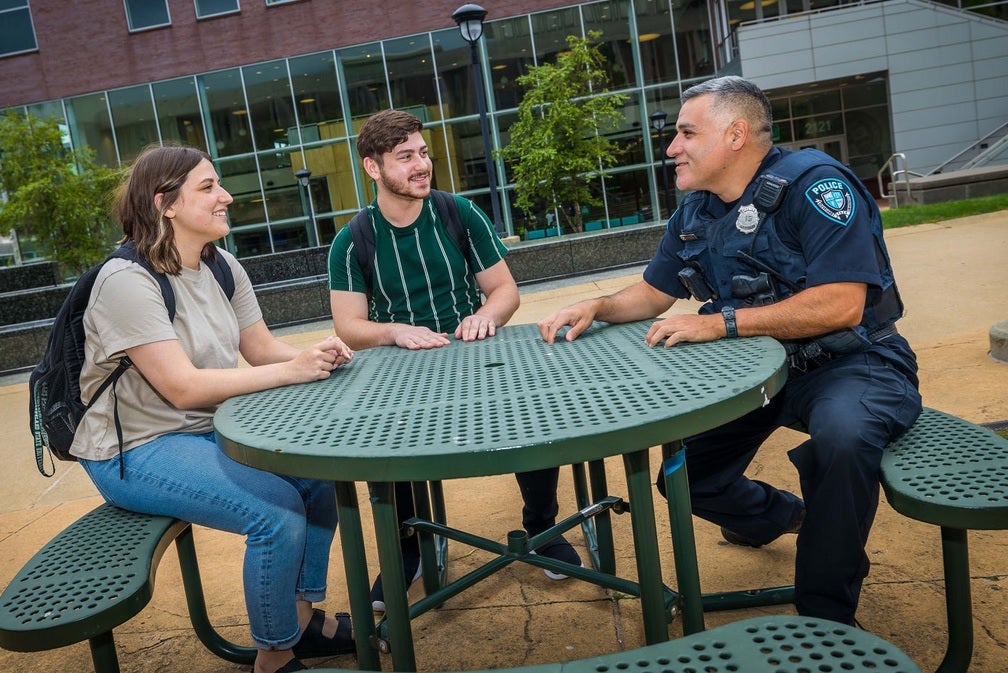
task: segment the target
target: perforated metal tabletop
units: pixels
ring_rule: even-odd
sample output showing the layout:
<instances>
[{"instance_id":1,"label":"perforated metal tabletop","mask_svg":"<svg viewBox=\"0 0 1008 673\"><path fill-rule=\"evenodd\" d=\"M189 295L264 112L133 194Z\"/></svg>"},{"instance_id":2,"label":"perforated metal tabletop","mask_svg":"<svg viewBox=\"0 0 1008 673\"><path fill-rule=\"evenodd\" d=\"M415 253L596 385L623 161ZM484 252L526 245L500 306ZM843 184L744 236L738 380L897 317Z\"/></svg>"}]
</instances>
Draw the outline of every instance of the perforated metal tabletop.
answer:
<instances>
[{"instance_id":1,"label":"perforated metal tabletop","mask_svg":"<svg viewBox=\"0 0 1008 673\"><path fill-rule=\"evenodd\" d=\"M350 365L339 369L328 380L235 397L221 406L214 419L223 450L243 463L275 472L340 480L425 480L503 474L595 459L658 444L720 425L762 404L783 386L783 348L771 338L755 338L651 348L643 341L650 322L611 326L597 325L573 342L544 343L534 325L503 327L494 338L426 351L381 347L358 352Z\"/></svg>"},{"instance_id":2,"label":"perforated metal tabletop","mask_svg":"<svg viewBox=\"0 0 1008 673\"><path fill-rule=\"evenodd\" d=\"M416 670L409 618L437 605L511 562L546 563L534 550L571 526L576 518L608 517L608 506L595 503L528 540L521 531L505 545L420 518L409 524L419 531L427 598L408 605L395 510L393 481L422 482L529 471L623 455L637 567L637 580L623 579L601 569L566 567L563 573L640 596L646 640L651 643L668 639L669 592L682 607L686 632L703 630L702 601L682 450L665 462L664 475L672 529L678 593L664 587L656 533L648 449L720 425L762 405L785 384L784 349L772 338L755 338L652 348L643 341L651 321L614 326L596 325L572 342L543 343L535 325L507 326L486 340L421 351L384 347L366 350L326 381L281 388L231 399L219 408L214 418L219 444L232 459L264 470L336 481L340 536L360 668L382 669L375 648L391 650L394 670ZM429 531L473 544L498 555L481 568L445 585L434 575ZM357 495L352 483L367 480L384 591L388 640L374 624L368 596L369 583Z\"/></svg>"}]
</instances>

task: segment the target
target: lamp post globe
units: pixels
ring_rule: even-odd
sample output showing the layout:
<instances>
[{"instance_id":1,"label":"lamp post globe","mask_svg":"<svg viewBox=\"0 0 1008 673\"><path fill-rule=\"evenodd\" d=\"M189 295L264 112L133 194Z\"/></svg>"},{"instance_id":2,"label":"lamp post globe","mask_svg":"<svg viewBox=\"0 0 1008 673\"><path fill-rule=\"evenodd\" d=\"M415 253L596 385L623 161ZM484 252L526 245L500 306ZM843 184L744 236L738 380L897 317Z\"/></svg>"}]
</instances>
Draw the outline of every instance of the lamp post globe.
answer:
<instances>
[{"instance_id":1,"label":"lamp post globe","mask_svg":"<svg viewBox=\"0 0 1008 673\"><path fill-rule=\"evenodd\" d=\"M295 176L299 184L303 187L307 188L309 183L309 179L311 175L311 171L305 168L301 168L295 172Z\"/></svg>"},{"instance_id":2,"label":"lamp post globe","mask_svg":"<svg viewBox=\"0 0 1008 673\"><path fill-rule=\"evenodd\" d=\"M461 6L452 14L452 18L459 27L463 38L469 43L473 44L479 40L483 32L483 22L488 12L482 7L476 4L466 4Z\"/></svg>"},{"instance_id":3,"label":"lamp post globe","mask_svg":"<svg viewBox=\"0 0 1008 673\"><path fill-rule=\"evenodd\" d=\"M667 119L667 113L661 110L656 110L649 115L651 126L658 131L662 131L666 125Z\"/></svg>"}]
</instances>

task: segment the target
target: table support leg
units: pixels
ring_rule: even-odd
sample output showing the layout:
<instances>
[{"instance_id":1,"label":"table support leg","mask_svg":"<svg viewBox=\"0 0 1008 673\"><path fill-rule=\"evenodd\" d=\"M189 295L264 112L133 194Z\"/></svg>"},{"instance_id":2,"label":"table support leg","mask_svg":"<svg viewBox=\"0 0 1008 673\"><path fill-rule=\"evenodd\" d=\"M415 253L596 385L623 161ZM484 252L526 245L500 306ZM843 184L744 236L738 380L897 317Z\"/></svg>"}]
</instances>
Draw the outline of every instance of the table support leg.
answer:
<instances>
[{"instance_id":1,"label":"table support leg","mask_svg":"<svg viewBox=\"0 0 1008 673\"><path fill-rule=\"evenodd\" d=\"M335 482L339 522L338 529L344 562L351 616L357 651L359 669L381 671L380 657L376 649L370 644L375 635L375 629L369 597L369 581L359 507L355 484L351 482Z\"/></svg>"},{"instance_id":2,"label":"table support leg","mask_svg":"<svg viewBox=\"0 0 1008 673\"><path fill-rule=\"evenodd\" d=\"M424 593L433 594L446 583L447 538L435 536L423 528L414 528L413 532L418 538L423 574ZM437 480L429 482L412 482L415 516L420 519L437 522L444 524L446 520L442 482Z\"/></svg>"},{"instance_id":3,"label":"table support leg","mask_svg":"<svg viewBox=\"0 0 1008 673\"><path fill-rule=\"evenodd\" d=\"M225 660L240 664L253 664L258 652L256 648L237 645L223 638L212 625L208 615L205 595L197 558L192 527L188 527L176 537L175 541L190 620L198 637L210 652Z\"/></svg>"},{"instance_id":4,"label":"table support leg","mask_svg":"<svg viewBox=\"0 0 1008 673\"><path fill-rule=\"evenodd\" d=\"M382 577L387 623L394 671L415 671L416 667L403 563L399 541L399 528L395 504L394 484L390 482L369 482L376 539Z\"/></svg>"},{"instance_id":5,"label":"table support leg","mask_svg":"<svg viewBox=\"0 0 1008 673\"><path fill-rule=\"evenodd\" d=\"M611 518L607 510L584 520L581 525L583 535L592 567L600 572L615 575L616 567ZM604 461L598 460L589 462L587 476L584 463L571 464L576 502L579 511L583 511L593 503L603 501L608 495Z\"/></svg>"},{"instance_id":6,"label":"table support leg","mask_svg":"<svg viewBox=\"0 0 1008 673\"><path fill-rule=\"evenodd\" d=\"M947 651L936 673L965 673L969 666L973 649L973 630L971 592L968 555L967 530L943 527L941 529L947 617L948 643Z\"/></svg>"},{"instance_id":7,"label":"table support leg","mask_svg":"<svg viewBox=\"0 0 1008 673\"><path fill-rule=\"evenodd\" d=\"M702 602L688 481L685 462L685 452L680 441L663 444L662 472L665 482L673 545L673 553L676 570L677 590L683 598L683 627L685 636L704 630L703 604Z\"/></svg>"},{"instance_id":8,"label":"table support leg","mask_svg":"<svg viewBox=\"0 0 1008 673\"><path fill-rule=\"evenodd\" d=\"M646 644L668 641L668 613L665 607L664 591L653 506L651 475L647 449L623 455L624 460L637 565Z\"/></svg>"}]
</instances>

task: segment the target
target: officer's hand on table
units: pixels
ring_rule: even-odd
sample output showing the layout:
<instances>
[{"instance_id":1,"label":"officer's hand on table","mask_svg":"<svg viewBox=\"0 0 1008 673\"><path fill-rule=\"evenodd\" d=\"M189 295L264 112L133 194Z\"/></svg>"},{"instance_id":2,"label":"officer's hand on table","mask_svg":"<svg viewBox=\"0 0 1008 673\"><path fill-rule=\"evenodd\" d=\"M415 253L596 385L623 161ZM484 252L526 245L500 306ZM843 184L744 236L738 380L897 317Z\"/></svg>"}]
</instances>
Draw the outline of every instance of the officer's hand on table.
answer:
<instances>
[{"instance_id":1,"label":"officer's hand on table","mask_svg":"<svg viewBox=\"0 0 1008 673\"><path fill-rule=\"evenodd\" d=\"M713 314L671 315L652 324L645 338L646 343L650 346L660 345L664 340L665 347L669 347L682 342L707 342L726 337L726 329L724 319L721 314Z\"/></svg>"},{"instance_id":2,"label":"officer's hand on table","mask_svg":"<svg viewBox=\"0 0 1008 673\"><path fill-rule=\"evenodd\" d=\"M454 334L456 338L465 341L481 340L495 335L496 323L491 319L477 314L464 318L457 328Z\"/></svg>"},{"instance_id":3,"label":"officer's hand on table","mask_svg":"<svg viewBox=\"0 0 1008 673\"><path fill-rule=\"evenodd\" d=\"M570 326L563 338L567 341L572 341L593 324L597 309L596 300L586 300L557 311L538 322L537 326L544 341L551 344L555 341L558 331L565 327Z\"/></svg>"},{"instance_id":4,"label":"officer's hand on table","mask_svg":"<svg viewBox=\"0 0 1008 673\"><path fill-rule=\"evenodd\" d=\"M405 325L400 325L395 332L395 343L398 347L414 350L437 348L445 346L450 343L447 333L436 333L426 327Z\"/></svg>"}]
</instances>

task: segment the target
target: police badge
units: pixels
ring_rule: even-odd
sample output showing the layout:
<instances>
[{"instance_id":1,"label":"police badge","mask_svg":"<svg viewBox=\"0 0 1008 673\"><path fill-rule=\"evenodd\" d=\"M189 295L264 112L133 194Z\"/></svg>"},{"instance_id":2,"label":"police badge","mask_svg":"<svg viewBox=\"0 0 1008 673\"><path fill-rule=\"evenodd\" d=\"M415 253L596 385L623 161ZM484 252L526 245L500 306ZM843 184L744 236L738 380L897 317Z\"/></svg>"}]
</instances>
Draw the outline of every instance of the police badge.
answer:
<instances>
[{"instance_id":1,"label":"police badge","mask_svg":"<svg viewBox=\"0 0 1008 673\"><path fill-rule=\"evenodd\" d=\"M748 234L754 233L757 229L761 219L758 211L753 204L740 206L736 223L736 227L741 233Z\"/></svg>"}]
</instances>

